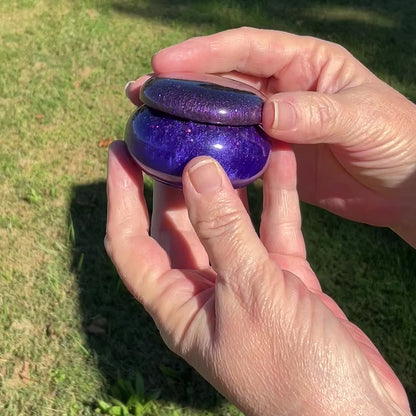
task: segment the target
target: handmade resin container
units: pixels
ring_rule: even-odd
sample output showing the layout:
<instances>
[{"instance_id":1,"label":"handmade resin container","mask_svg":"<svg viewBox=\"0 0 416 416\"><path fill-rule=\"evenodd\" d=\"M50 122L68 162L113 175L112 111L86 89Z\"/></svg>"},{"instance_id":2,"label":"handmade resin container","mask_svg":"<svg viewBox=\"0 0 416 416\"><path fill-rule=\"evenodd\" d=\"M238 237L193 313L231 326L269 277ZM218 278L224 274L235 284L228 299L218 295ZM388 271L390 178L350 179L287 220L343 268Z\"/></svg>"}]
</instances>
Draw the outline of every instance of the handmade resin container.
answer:
<instances>
[{"instance_id":1,"label":"handmade resin container","mask_svg":"<svg viewBox=\"0 0 416 416\"><path fill-rule=\"evenodd\" d=\"M269 139L260 126L263 102L263 97L254 89L245 84L214 75L188 73L152 76L141 88L140 99L144 104L133 113L126 126L125 140L130 153L145 172L155 179L172 186L181 187L183 169L190 160L197 156L211 156L219 162L227 174L234 187L246 186L260 176L266 167L270 151Z\"/></svg>"}]
</instances>

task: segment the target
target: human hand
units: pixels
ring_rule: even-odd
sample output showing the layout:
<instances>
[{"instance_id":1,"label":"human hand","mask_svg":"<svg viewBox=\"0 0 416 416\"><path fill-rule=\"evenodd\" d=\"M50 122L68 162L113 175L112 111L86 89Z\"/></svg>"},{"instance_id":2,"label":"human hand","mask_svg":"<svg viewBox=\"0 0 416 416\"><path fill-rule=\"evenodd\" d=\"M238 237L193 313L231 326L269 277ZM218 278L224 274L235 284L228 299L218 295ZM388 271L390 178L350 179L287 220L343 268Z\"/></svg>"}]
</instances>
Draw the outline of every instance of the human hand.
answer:
<instances>
[{"instance_id":1,"label":"human hand","mask_svg":"<svg viewBox=\"0 0 416 416\"><path fill-rule=\"evenodd\" d=\"M302 37L282 32L242 28L203 37L194 38L160 51L153 57L152 66L156 73L179 71L217 73L251 84L264 93L267 98L263 114L263 127L271 137L296 144L295 149L298 162L298 185L301 199L350 219L374 225L390 227L410 243L416 246L416 122L416 106L403 96L380 80L339 45L308 37ZM128 95L136 103L137 92L145 78L141 78L129 86Z\"/></svg>"},{"instance_id":2,"label":"human hand","mask_svg":"<svg viewBox=\"0 0 416 416\"><path fill-rule=\"evenodd\" d=\"M273 145L269 168L264 175L264 206L259 238L253 228L244 204L220 167L208 158L197 158L189 163L183 174L183 194L175 189L164 190L156 195L159 213L165 214L151 226L159 243L149 235L149 220L144 197L142 176L138 167L130 157L123 143L115 141L110 148L108 171L108 212L106 248L119 273L129 290L153 317L166 344L189 363L215 387L247 415L390 415L410 415L409 405L403 387L372 343L359 328L350 323L335 302L324 294L306 259L296 187L296 164L294 155L289 145L276 141Z\"/></svg>"}]
</instances>

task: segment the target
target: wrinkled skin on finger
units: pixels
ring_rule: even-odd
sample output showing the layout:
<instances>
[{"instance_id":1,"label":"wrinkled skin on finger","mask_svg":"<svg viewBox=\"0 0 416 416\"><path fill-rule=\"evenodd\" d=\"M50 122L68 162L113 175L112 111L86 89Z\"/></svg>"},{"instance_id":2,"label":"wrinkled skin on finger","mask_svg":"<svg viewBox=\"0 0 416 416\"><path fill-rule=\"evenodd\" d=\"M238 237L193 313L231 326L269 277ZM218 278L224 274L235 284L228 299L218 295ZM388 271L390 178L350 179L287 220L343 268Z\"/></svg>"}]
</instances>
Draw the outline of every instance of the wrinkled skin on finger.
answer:
<instances>
[{"instance_id":1,"label":"wrinkled skin on finger","mask_svg":"<svg viewBox=\"0 0 416 416\"><path fill-rule=\"evenodd\" d=\"M108 211L106 248L121 277L131 292L151 314L168 346L192 365L215 387L247 415L376 415L410 415L409 407L404 389L391 369L365 334L348 320L336 303L322 292L317 277L308 265L302 233L296 182L296 159L290 145L275 141L269 167L264 176L264 206L259 237L255 232L241 196L232 187L221 167L211 159L203 157L191 161L183 173L183 196L164 190L156 191L157 212L165 217L151 226L143 194L143 179L140 171L121 142L114 142L110 148L108 171ZM177 247L184 251L178 255Z\"/></svg>"},{"instance_id":2,"label":"wrinkled skin on finger","mask_svg":"<svg viewBox=\"0 0 416 416\"><path fill-rule=\"evenodd\" d=\"M267 98L263 114L263 127L271 137L294 144L298 163L298 186L301 199L324 208L346 218L374 225L390 227L411 244L416 246L416 225L414 221L416 198L416 106L373 74L341 46L310 37L303 37L276 31L241 28L202 37L193 38L158 52L151 61L155 73L182 71L216 73L246 82L262 91ZM140 87L146 76L129 85L128 96L136 103Z\"/></svg>"}]
</instances>

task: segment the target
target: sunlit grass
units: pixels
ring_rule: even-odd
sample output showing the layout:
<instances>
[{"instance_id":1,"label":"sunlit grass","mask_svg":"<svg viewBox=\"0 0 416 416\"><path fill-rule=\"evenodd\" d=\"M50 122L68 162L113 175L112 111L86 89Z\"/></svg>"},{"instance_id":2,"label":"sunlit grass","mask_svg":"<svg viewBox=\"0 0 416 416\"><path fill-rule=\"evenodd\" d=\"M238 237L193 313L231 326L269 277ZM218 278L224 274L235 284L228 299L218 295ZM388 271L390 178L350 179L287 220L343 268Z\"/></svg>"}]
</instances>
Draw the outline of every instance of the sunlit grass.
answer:
<instances>
[{"instance_id":1,"label":"sunlit grass","mask_svg":"<svg viewBox=\"0 0 416 416\"><path fill-rule=\"evenodd\" d=\"M8 416L27 415L90 415L103 403L116 407L111 398L119 380L134 382L138 374L143 376L144 390L140 400L149 403L147 413L153 415L237 415L237 411L217 394L190 368L166 349L149 317L124 289L104 252L106 148L99 145L123 137L124 124L133 107L124 97L123 88L126 82L150 70L150 57L160 48L192 36L243 25L273 28L319 36L342 43L382 77L411 98L416 98L415 56L408 52L415 49L415 7L412 1L386 2L385 6L367 7L357 0L337 5L314 1L248 1L108 0L100 1L6 0L0 3L0 132L0 333L0 414ZM414 402L416 396L415 329L415 254L391 233L343 221L304 205L304 226L310 260L328 291L341 303L351 318L369 333L399 374ZM260 189L251 187L250 196L256 223L261 209L259 202ZM152 193L148 181L147 198ZM129 398L122 392L125 406Z\"/></svg>"}]
</instances>

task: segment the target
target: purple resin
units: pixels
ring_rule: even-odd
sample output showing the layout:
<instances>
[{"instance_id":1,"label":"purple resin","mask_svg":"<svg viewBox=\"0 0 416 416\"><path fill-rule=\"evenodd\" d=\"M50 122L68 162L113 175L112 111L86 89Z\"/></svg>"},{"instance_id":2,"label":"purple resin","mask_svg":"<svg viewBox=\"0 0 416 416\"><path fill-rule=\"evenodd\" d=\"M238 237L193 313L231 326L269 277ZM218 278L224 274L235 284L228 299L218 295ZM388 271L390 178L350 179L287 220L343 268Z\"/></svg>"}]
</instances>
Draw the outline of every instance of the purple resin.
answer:
<instances>
[{"instance_id":1,"label":"purple resin","mask_svg":"<svg viewBox=\"0 0 416 416\"><path fill-rule=\"evenodd\" d=\"M243 83L222 77L205 74L170 74L168 75L154 76L145 82L140 91L140 98L142 102L150 107L175 116L204 123L231 125L253 125L260 124L264 99L258 91Z\"/></svg>"},{"instance_id":2,"label":"purple resin","mask_svg":"<svg viewBox=\"0 0 416 416\"><path fill-rule=\"evenodd\" d=\"M213 157L220 163L229 177L234 187L240 187L248 185L262 174L266 166L270 150L270 144L267 136L259 126L228 126L207 124L176 118L143 105L132 115L127 124L125 138L129 151L146 173L158 180L167 184L180 187L182 182L181 175L186 164L195 157L204 155Z\"/></svg>"}]
</instances>

